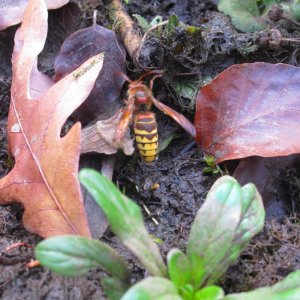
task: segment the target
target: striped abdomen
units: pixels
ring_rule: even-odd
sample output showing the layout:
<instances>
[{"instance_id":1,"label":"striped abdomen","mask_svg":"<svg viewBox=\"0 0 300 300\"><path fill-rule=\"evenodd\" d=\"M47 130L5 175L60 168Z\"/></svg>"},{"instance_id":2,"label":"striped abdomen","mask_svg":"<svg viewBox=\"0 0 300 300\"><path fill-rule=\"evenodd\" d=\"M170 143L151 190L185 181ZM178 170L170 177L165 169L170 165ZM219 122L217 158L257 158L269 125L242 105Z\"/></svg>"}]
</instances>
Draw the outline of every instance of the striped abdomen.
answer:
<instances>
[{"instance_id":1,"label":"striped abdomen","mask_svg":"<svg viewBox=\"0 0 300 300\"><path fill-rule=\"evenodd\" d=\"M148 111L144 112L136 112L135 114L133 127L135 136L136 144L140 155L142 159L146 162L152 162L156 160L157 154L158 142L157 125L155 115L154 113Z\"/></svg>"}]
</instances>

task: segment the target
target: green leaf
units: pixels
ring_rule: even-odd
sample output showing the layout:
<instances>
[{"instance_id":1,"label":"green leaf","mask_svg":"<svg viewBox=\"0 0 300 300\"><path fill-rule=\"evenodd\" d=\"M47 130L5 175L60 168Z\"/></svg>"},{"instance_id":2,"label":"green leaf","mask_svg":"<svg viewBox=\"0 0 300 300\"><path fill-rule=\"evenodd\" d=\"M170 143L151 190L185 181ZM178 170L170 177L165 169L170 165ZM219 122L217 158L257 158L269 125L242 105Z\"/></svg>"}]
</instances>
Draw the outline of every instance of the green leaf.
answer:
<instances>
[{"instance_id":1,"label":"green leaf","mask_svg":"<svg viewBox=\"0 0 300 300\"><path fill-rule=\"evenodd\" d=\"M218 174L216 173L215 173L215 169L210 167L204 167L202 171L204 175L205 174Z\"/></svg>"},{"instance_id":2,"label":"green leaf","mask_svg":"<svg viewBox=\"0 0 300 300\"><path fill-rule=\"evenodd\" d=\"M179 97L181 97L189 99L193 105L195 103L195 99L198 93L199 89L199 83L197 82L188 82L180 81L174 85L174 88Z\"/></svg>"},{"instance_id":3,"label":"green leaf","mask_svg":"<svg viewBox=\"0 0 300 300\"><path fill-rule=\"evenodd\" d=\"M224 274L228 267L235 261L252 238L259 232L263 229L265 217L265 212L262 199L254 184L250 183L242 187L242 198L241 207L242 211L239 224L235 231L234 238L231 243L231 246L228 250L226 256L222 260L216 267L213 274L209 277L208 284L212 284L218 280L222 274Z\"/></svg>"},{"instance_id":4,"label":"green leaf","mask_svg":"<svg viewBox=\"0 0 300 300\"><path fill-rule=\"evenodd\" d=\"M148 277L130 288L120 300L182 300L182 298L178 295L176 287L174 286L172 282L164 278L158 277Z\"/></svg>"},{"instance_id":5,"label":"green leaf","mask_svg":"<svg viewBox=\"0 0 300 300\"><path fill-rule=\"evenodd\" d=\"M223 299L224 295L224 292L222 288L217 286L208 286L196 292L195 297L194 295L194 300L218 300Z\"/></svg>"},{"instance_id":6,"label":"green leaf","mask_svg":"<svg viewBox=\"0 0 300 300\"><path fill-rule=\"evenodd\" d=\"M99 241L90 239L85 237L69 235L71 236L60 236L49 238L39 243L35 249L35 255L42 265L60 274L67 276L80 276L86 274L91 268L99 266L105 271L120 279L120 280L127 281L130 275L124 260L113 248Z\"/></svg>"},{"instance_id":7,"label":"green leaf","mask_svg":"<svg viewBox=\"0 0 300 300\"><path fill-rule=\"evenodd\" d=\"M151 25L149 24L145 18L137 14L133 14L132 16L136 18L138 22L138 24L142 29L145 32L151 28Z\"/></svg>"},{"instance_id":8,"label":"green leaf","mask_svg":"<svg viewBox=\"0 0 300 300\"><path fill-rule=\"evenodd\" d=\"M199 81L200 80L191 80L188 82L182 80L176 79L178 80L172 80L171 84L176 94L177 101L181 107L189 111L193 111L195 106L195 103L198 92L201 85ZM188 27L189 26L183 27L186 31ZM178 40L177 43L179 43Z\"/></svg>"},{"instance_id":9,"label":"green leaf","mask_svg":"<svg viewBox=\"0 0 300 300\"><path fill-rule=\"evenodd\" d=\"M260 14L259 9L257 5L257 0L220 0L218 6L218 10L221 11L230 16L233 24L237 29L243 32L252 32L265 29L267 26L266 22L261 18L259 18Z\"/></svg>"},{"instance_id":10,"label":"green leaf","mask_svg":"<svg viewBox=\"0 0 300 300\"><path fill-rule=\"evenodd\" d=\"M230 294L223 298L225 300L251 300L255 299L272 300L300 300L300 271L296 271L288 275L285 279L270 287L260 288L253 291L249 292L234 294Z\"/></svg>"},{"instance_id":11,"label":"green leaf","mask_svg":"<svg viewBox=\"0 0 300 300\"><path fill-rule=\"evenodd\" d=\"M177 26L178 28L179 22L180 24L178 17L175 15L171 15L169 18L168 22L166 26L167 33L171 33Z\"/></svg>"},{"instance_id":12,"label":"green leaf","mask_svg":"<svg viewBox=\"0 0 300 300\"><path fill-rule=\"evenodd\" d=\"M199 211L192 226L188 242L187 253L192 269L192 278L195 290L204 284L211 285L222 276L231 263L237 258L252 237L263 228L265 214L261 198L254 185L252 184L247 185L242 188L234 178L229 176L225 176L218 179L212 187L208 194L205 202Z\"/></svg>"},{"instance_id":13,"label":"green leaf","mask_svg":"<svg viewBox=\"0 0 300 300\"><path fill-rule=\"evenodd\" d=\"M152 240L154 242L157 244L162 244L165 242L160 238L151 234L149 234L149 236Z\"/></svg>"},{"instance_id":14,"label":"green leaf","mask_svg":"<svg viewBox=\"0 0 300 300\"><path fill-rule=\"evenodd\" d=\"M214 270L230 249L231 243L234 238L234 233L240 221L242 192L240 187L234 179L228 176L224 176L217 180L210 190L204 203L196 216L191 229L187 247L187 253L192 269L192 278L194 282L194 288L198 289L208 277L213 274Z\"/></svg>"},{"instance_id":15,"label":"green leaf","mask_svg":"<svg viewBox=\"0 0 300 300\"><path fill-rule=\"evenodd\" d=\"M221 171L220 167L216 164L216 160L214 156L212 155L205 155L203 159L205 159L204 160L208 166L203 168L203 173L206 174L217 174L221 172Z\"/></svg>"},{"instance_id":16,"label":"green leaf","mask_svg":"<svg viewBox=\"0 0 300 300\"><path fill-rule=\"evenodd\" d=\"M216 160L214 156L212 155L204 155L204 157L203 158L205 162L209 167L214 168L216 167Z\"/></svg>"},{"instance_id":17,"label":"green leaf","mask_svg":"<svg viewBox=\"0 0 300 300\"><path fill-rule=\"evenodd\" d=\"M188 259L187 258L183 252L178 249L171 249L167 256L167 261L169 276L174 285L179 289L184 286L190 283L191 277L191 270Z\"/></svg>"},{"instance_id":18,"label":"green leaf","mask_svg":"<svg viewBox=\"0 0 300 300\"><path fill-rule=\"evenodd\" d=\"M120 192L118 188L108 179L92 169L84 169L80 171L79 177L81 182L87 189L101 208L102 208L109 222L111 229L135 255L136 255L146 268L152 275L165 277L167 274L166 267L160 254L157 245L152 241L147 232L143 222L143 218L140 207L135 203Z\"/></svg>"},{"instance_id":19,"label":"green leaf","mask_svg":"<svg viewBox=\"0 0 300 300\"><path fill-rule=\"evenodd\" d=\"M193 300L194 295L194 291L193 287L189 284L186 285L180 288L179 293L181 297L185 300Z\"/></svg>"},{"instance_id":20,"label":"green leaf","mask_svg":"<svg viewBox=\"0 0 300 300\"><path fill-rule=\"evenodd\" d=\"M114 300L119 300L125 293L128 288L128 285L124 282L120 281L118 278L112 277L105 277L101 279L101 284L105 293L108 297L109 299Z\"/></svg>"}]
</instances>

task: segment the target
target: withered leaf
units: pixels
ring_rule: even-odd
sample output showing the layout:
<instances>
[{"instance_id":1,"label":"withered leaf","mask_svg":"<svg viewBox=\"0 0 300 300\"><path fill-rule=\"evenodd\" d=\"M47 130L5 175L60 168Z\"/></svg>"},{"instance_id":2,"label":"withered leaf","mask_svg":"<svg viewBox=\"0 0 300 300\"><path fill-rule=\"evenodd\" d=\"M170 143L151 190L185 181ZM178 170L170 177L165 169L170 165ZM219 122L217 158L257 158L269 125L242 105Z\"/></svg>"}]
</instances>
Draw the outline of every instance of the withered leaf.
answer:
<instances>
[{"instance_id":1,"label":"withered leaf","mask_svg":"<svg viewBox=\"0 0 300 300\"><path fill-rule=\"evenodd\" d=\"M203 87L197 98L197 102L195 122L197 142L203 150L215 156L218 162L256 155L266 157L283 156L300 152L300 145L298 138L300 131L300 69L291 65L260 63L234 65L223 72L210 83Z\"/></svg>"},{"instance_id":2,"label":"withered leaf","mask_svg":"<svg viewBox=\"0 0 300 300\"><path fill-rule=\"evenodd\" d=\"M30 0L24 16L21 28L16 32L13 60L13 75L11 91L11 102L7 126L9 150L15 161L15 165L9 174L0 180L0 204L8 204L14 201L20 202L24 207L23 223L26 229L43 237L66 234L79 234L89 236L90 234L82 201L79 183L77 178L78 164L80 152L80 123L75 124L63 138L59 137L62 127L68 117L84 100L89 94L102 67L103 53L91 58L72 74L68 75L54 85L43 75L37 70L37 57L44 45L47 33L47 9L43 0ZM73 74L81 74L78 78Z\"/></svg>"},{"instance_id":3,"label":"withered leaf","mask_svg":"<svg viewBox=\"0 0 300 300\"><path fill-rule=\"evenodd\" d=\"M107 155L116 153L120 147L126 155L131 155L134 151L133 140L127 135L123 138L121 144L116 144L116 132L117 126L120 120L122 115L122 111L120 110L113 116L107 120L99 121L95 124L82 130L81 153L86 153L93 152L102 153Z\"/></svg>"},{"instance_id":4,"label":"withered leaf","mask_svg":"<svg viewBox=\"0 0 300 300\"><path fill-rule=\"evenodd\" d=\"M4 30L6 28L10 26L16 25L22 21L25 9L28 3L28 0L1 0L0 5L0 30ZM62 7L64 5L70 1L68 0L45 0L48 9L54 9Z\"/></svg>"},{"instance_id":5,"label":"withered leaf","mask_svg":"<svg viewBox=\"0 0 300 300\"><path fill-rule=\"evenodd\" d=\"M117 102L115 102L118 98L125 79L119 75L126 71L125 64L125 51L123 46L118 40L114 32L99 25L97 25L75 32L64 42L56 59L55 64L55 79L56 81L68 74L76 68L83 62L92 56L100 52L104 52L106 58L104 62L104 68L105 72L101 72L98 77L94 87L91 93L84 103L77 111L78 116L80 121L85 124L95 119L104 119L110 117L115 111Z\"/></svg>"},{"instance_id":6,"label":"withered leaf","mask_svg":"<svg viewBox=\"0 0 300 300\"><path fill-rule=\"evenodd\" d=\"M81 184L82 193L84 201L85 210L87 215L90 230L93 238L98 238L102 237L108 226L107 220L101 208L95 201L91 194L87 191L85 187ZM89 154L87 155L82 155L80 158L79 169L87 168L91 168L100 172L104 175L102 168L104 159L112 159L108 155L103 158L98 154ZM112 176L108 179L112 180Z\"/></svg>"},{"instance_id":7,"label":"withered leaf","mask_svg":"<svg viewBox=\"0 0 300 300\"><path fill-rule=\"evenodd\" d=\"M294 169L299 170L300 164L300 155L298 154L281 157L259 157L255 156L242 159L234 172L234 177L242 184L250 182L254 183L261 195L266 209L267 215L270 216L280 217L285 215L284 209L290 207L287 183L292 184L287 176L288 173Z\"/></svg>"}]
</instances>

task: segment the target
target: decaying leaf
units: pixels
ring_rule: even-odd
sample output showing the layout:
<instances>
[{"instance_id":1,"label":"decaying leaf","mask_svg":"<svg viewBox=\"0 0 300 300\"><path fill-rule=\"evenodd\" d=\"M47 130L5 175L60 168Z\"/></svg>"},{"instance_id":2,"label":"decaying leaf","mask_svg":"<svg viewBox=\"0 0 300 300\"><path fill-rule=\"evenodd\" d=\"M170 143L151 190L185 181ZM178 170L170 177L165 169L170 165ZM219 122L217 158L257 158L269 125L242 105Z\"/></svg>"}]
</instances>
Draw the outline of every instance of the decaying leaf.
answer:
<instances>
[{"instance_id":1,"label":"decaying leaf","mask_svg":"<svg viewBox=\"0 0 300 300\"><path fill-rule=\"evenodd\" d=\"M223 72L210 83L203 87L198 95L195 120L196 134L196 141L204 151L215 156L218 162L256 155L265 157L284 156L300 152L300 144L298 140L300 129L300 69L291 65L260 63L234 65Z\"/></svg>"},{"instance_id":2,"label":"decaying leaf","mask_svg":"<svg viewBox=\"0 0 300 300\"><path fill-rule=\"evenodd\" d=\"M95 119L104 119L111 116L115 112L116 102L120 94L125 79L119 73L126 73L125 62L125 51L122 45L118 40L114 32L99 25L96 25L91 27L80 30L72 34L69 38L65 40L55 61L55 81L59 80L67 74L71 72L89 58L97 53L104 52L106 58L104 62L104 66L105 72L101 72L98 77L92 92L83 104L77 111L78 116L81 122L85 124Z\"/></svg>"},{"instance_id":3,"label":"decaying leaf","mask_svg":"<svg viewBox=\"0 0 300 300\"><path fill-rule=\"evenodd\" d=\"M102 210L91 195L83 185L81 185L82 194L86 213L89 225L90 230L92 237L97 239L102 237L108 226L107 220ZM103 156L96 153L90 154L80 156L79 170L86 168L91 168L100 172L105 176L111 180L112 180L114 164L114 156L103 155ZM103 164L107 168L103 171Z\"/></svg>"},{"instance_id":4,"label":"decaying leaf","mask_svg":"<svg viewBox=\"0 0 300 300\"><path fill-rule=\"evenodd\" d=\"M285 209L291 206L293 207L293 203L288 203L294 199L290 199L288 187L292 185L292 180L287 175L293 170L299 170L300 164L300 154L295 154L283 157L267 157L269 158L255 156L242 159L239 164L234 173L234 177L242 184L250 182L254 183L261 195L264 202L268 216L281 217L285 215Z\"/></svg>"},{"instance_id":5,"label":"decaying leaf","mask_svg":"<svg viewBox=\"0 0 300 300\"><path fill-rule=\"evenodd\" d=\"M24 13L27 3L28 5L28 0L1 0L0 5L0 30L3 30L8 27L11 26L15 25L21 22L23 18ZM48 9L54 9L59 8L68 3L70 1L68 0L45 0Z\"/></svg>"},{"instance_id":6,"label":"decaying leaf","mask_svg":"<svg viewBox=\"0 0 300 300\"><path fill-rule=\"evenodd\" d=\"M80 105L89 94L102 67L103 53L90 59L74 72L61 80L44 92L52 84L37 69L37 57L44 45L47 33L47 9L43 0L30 0L24 16L22 26L16 33L13 60L13 75L11 91L11 102L7 127L8 135L9 151L15 159L15 165L9 174L0 180L0 204L8 204L14 201L20 202L24 207L23 223L26 229L39 235L45 237L64 234L79 234L89 236L90 234L82 201L79 183L77 178L78 164L80 152L80 124L75 124L63 138L60 137L62 127L69 115ZM78 77L73 75L82 74Z\"/></svg>"},{"instance_id":7,"label":"decaying leaf","mask_svg":"<svg viewBox=\"0 0 300 300\"><path fill-rule=\"evenodd\" d=\"M120 147L126 155L130 155L134 152L133 141L127 134L120 145L116 143L116 132L117 126L120 120L122 115L122 111L120 110L112 117L106 120L100 121L93 125L82 130L81 154L86 153L93 152L102 153L107 155L116 153Z\"/></svg>"}]
</instances>

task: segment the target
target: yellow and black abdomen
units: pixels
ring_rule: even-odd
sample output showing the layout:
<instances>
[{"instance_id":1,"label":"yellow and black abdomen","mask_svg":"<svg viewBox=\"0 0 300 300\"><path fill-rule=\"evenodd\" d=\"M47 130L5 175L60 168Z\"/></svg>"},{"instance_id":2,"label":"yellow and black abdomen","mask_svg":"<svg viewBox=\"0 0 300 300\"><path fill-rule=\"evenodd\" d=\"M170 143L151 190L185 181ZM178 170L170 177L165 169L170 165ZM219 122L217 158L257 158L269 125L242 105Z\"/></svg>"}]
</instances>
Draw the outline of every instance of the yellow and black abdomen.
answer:
<instances>
[{"instance_id":1,"label":"yellow and black abdomen","mask_svg":"<svg viewBox=\"0 0 300 300\"><path fill-rule=\"evenodd\" d=\"M154 113L148 111L144 112L136 112L135 114L133 127L134 129L135 139L138 150L141 157L145 162L151 162L155 161L157 156L158 140L157 125L155 115Z\"/></svg>"}]
</instances>

